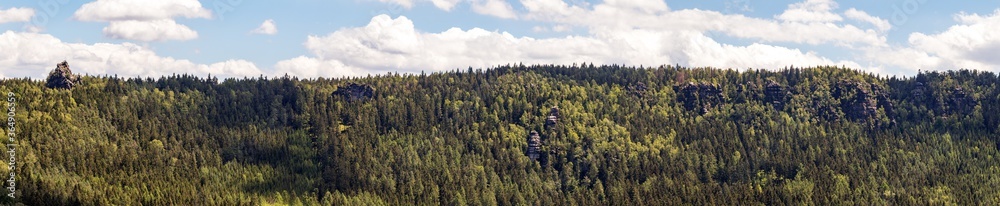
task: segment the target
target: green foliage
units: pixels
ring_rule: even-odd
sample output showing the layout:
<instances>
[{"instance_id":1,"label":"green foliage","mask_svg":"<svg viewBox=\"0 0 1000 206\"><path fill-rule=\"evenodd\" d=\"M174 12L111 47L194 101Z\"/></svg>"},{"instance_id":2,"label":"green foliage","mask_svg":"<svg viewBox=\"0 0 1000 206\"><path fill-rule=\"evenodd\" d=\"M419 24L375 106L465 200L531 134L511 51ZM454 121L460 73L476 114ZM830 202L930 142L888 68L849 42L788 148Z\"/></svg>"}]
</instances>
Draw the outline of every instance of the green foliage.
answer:
<instances>
[{"instance_id":1,"label":"green foliage","mask_svg":"<svg viewBox=\"0 0 1000 206\"><path fill-rule=\"evenodd\" d=\"M189 76L145 78L82 77L82 83L69 90L45 88L44 82L25 79L0 79L0 90L18 93L18 199L2 199L33 205L475 205L851 205L855 204L934 205L995 204L1000 201L1000 172L997 139L1000 128L1000 80L994 73L970 71L929 72L906 78L876 76L849 69L826 67L798 69L736 71L707 68L595 66L505 66L484 70L413 75L388 74L359 78L329 79L205 79ZM720 97L692 95L700 106L695 109L684 107L683 87L689 83L718 86ZM527 134L534 129L542 135L542 156L537 162L526 157ZM351 82L376 88L372 98L351 98L349 92L333 93ZM780 85L781 107L768 98L767 86L770 81ZM557 126L542 126L552 106L561 108Z\"/></svg>"}]
</instances>

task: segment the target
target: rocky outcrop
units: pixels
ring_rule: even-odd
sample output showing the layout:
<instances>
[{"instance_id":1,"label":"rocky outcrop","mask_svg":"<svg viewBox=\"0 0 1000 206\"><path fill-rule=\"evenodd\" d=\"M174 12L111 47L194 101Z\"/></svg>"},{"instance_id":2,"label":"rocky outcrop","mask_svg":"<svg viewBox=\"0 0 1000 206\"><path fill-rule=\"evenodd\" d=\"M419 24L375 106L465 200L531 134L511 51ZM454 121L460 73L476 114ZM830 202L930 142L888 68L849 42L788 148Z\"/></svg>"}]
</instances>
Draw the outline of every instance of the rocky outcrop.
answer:
<instances>
[{"instance_id":1,"label":"rocky outcrop","mask_svg":"<svg viewBox=\"0 0 1000 206\"><path fill-rule=\"evenodd\" d=\"M855 120L868 120L876 117L877 111L876 103L870 92L864 89L859 89L855 96L845 105L843 105L845 113L850 119Z\"/></svg>"},{"instance_id":2,"label":"rocky outcrop","mask_svg":"<svg viewBox=\"0 0 1000 206\"><path fill-rule=\"evenodd\" d=\"M856 121L870 122L876 125L891 124L895 122L894 117L894 105L889 98L888 93L879 85L853 81L840 81L833 90L833 97L841 99L841 108L848 119ZM880 108L884 111L890 122L879 122L880 118L878 112Z\"/></svg>"},{"instance_id":3,"label":"rocky outcrop","mask_svg":"<svg viewBox=\"0 0 1000 206\"><path fill-rule=\"evenodd\" d=\"M886 91L880 86L872 84L870 85L873 92L877 101L877 107L883 109L890 122L889 121L890 126L895 125L896 122L895 117L896 119L895 107L894 102L890 100L889 96L889 92Z\"/></svg>"},{"instance_id":4,"label":"rocky outcrop","mask_svg":"<svg viewBox=\"0 0 1000 206\"><path fill-rule=\"evenodd\" d=\"M533 160L538 160L540 152L541 140L541 139L538 132L536 131L531 131L528 138L528 146L527 151L528 157L532 159Z\"/></svg>"},{"instance_id":5,"label":"rocky outcrop","mask_svg":"<svg viewBox=\"0 0 1000 206\"><path fill-rule=\"evenodd\" d=\"M784 87L780 84L772 80L769 80L765 87L765 101L772 104L777 110L783 110L785 103L786 91Z\"/></svg>"},{"instance_id":6,"label":"rocky outcrop","mask_svg":"<svg viewBox=\"0 0 1000 206\"><path fill-rule=\"evenodd\" d=\"M679 101L681 101L686 109L691 110L695 110L702 114L707 113L708 110L714 106L721 104L723 99L721 87L716 84L702 83L697 84L688 82L690 83L678 88L680 92L678 96Z\"/></svg>"},{"instance_id":7,"label":"rocky outcrop","mask_svg":"<svg viewBox=\"0 0 1000 206\"><path fill-rule=\"evenodd\" d=\"M736 91L735 96L732 97L732 101L735 103L740 104L746 103L751 100L760 99L760 94L762 94L758 89L757 85L749 81L747 82L736 85Z\"/></svg>"},{"instance_id":8,"label":"rocky outcrop","mask_svg":"<svg viewBox=\"0 0 1000 206\"><path fill-rule=\"evenodd\" d=\"M46 81L46 87L52 88L71 89L77 84L78 84L80 80L79 76L73 74L67 62L63 61L64 62L59 63L55 69L49 73L49 75Z\"/></svg>"},{"instance_id":9,"label":"rocky outcrop","mask_svg":"<svg viewBox=\"0 0 1000 206\"><path fill-rule=\"evenodd\" d=\"M345 86L341 86L332 94L335 96L339 96L350 101L365 100L373 98L375 90L371 86L352 83Z\"/></svg>"},{"instance_id":10,"label":"rocky outcrop","mask_svg":"<svg viewBox=\"0 0 1000 206\"><path fill-rule=\"evenodd\" d=\"M560 117L559 109L556 105L550 109L550 112L545 121L545 128L550 129L556 126L558 122L559 117Z\"/></svg>"}]
</instances>

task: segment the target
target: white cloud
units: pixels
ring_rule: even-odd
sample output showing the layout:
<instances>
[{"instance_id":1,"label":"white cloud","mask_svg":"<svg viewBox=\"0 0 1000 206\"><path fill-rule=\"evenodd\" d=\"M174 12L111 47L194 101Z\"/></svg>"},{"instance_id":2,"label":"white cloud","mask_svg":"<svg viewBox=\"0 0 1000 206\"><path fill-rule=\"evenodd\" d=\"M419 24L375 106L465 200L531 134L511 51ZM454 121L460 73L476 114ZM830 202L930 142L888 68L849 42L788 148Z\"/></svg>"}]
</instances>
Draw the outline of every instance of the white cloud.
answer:
<instances>
[{"instance_id":1,"label":"white cloud","mask_svg":"<svg viewBox=\"0 0 1000 206\"><path fill-rule=\"evenodd\" d=\"M37 26L32 24L28 24L24 26L24 31L34 33L39 33L44 31L44 27Z\"/></svg>"},{"instance_id":2,"label":"white cloud","mask_svg":"<svg viewBox=\"0 0 1000 206\"><path fill-rule=\"evenodd\" d=\"M74 72L94 75L115 74L126 77L154 77L173 74L191 74L201 76L212 74L213 76L226 77L256 76L263 73L254 64L244 60L230 60L209 65L199 64L186 60L160 56L151 50L132 43L113 44L107 43L88 44L70 43L63 42L49 34L25 33L9 31L0 34L0 48L5 48L0 51L0 74L10 77L21 77L44 78L50 70L54 68L56 63L66 60L70 63Z\"/></svg>"},{"instance_id":3,"label":"white cloud","mask_svg":"<svg viewBox=\"0 0 1000 206\"><path fill-rule=\"evenodd\" d=\"M1000 59L996 59L996 54L1000 53L1000 34L996 34L996 28L1000 28L1000 10L996 10L992 15L984 16L961 13L955 16L959 24L952 26L947 30L937 34L911 33L907 47L869 49L867 53L871 61L887 64L914 70L970 69L993 71L1000 71Z\"/></svg>"},{"instance_id":4,"label":"white cloud","mask_svg":"<svg viewBox=\"0 0 1000 206\"><path fill-rule=\"evenodd\" d=\"M531 29L533 30L531 31L540 33L543 32L566 32L571 31L574 29L570 26L566 25L557 25L550 27L536 26Z\"/></svg>"},{"instance_id":5,"label":"white cloud","mask_svg":"<svg viewBox=\"0 0 1000 206\"><path fill-rule=\"evenodd\" d=\"M251 33L260 34L270 35L274 35L278 33L277 27L275 23L272 19L268 19L263 22L259 27L251 31Z\"/></svg>"},{"instance_id":6,"label":"white cloud","mask_svg":"<svg viewBox=\"0 0 1000 206\"><path fill-rule=\"evenodd\" d=\"M463 0L431 0L431 2L438 8L446 11L450 11L456 4Z\"/></svg>"},{"instance_id":7,"label":"white cloud","mask_svg":"<svg viewBox=\"0 0 1000 206\"><path fill-rule=\"evenodd\" d=\"M5 10L0 10L0 24L12 22L25 22L29 21L35 15L35 11L30 8L9 8Z\"/></svg>"},{"instance_id":8,"label":"white cloud","mask_svg":"<svg viewBox=\"0 0 1000 206\"><path fill-rule=\"evenodd\" d=\"M103 33L110 38L121 39L127 39L143 41L187 40L198 38L198 33L186 26L178 24L172 20L166 19L161 20L143 21L130 20L124 21L114 21L108 26L103 29Z\"/></svg>"},{"instance_id":9,"label":"white cloud","mask_svg":"<svg viewBox=\"0 0 1000 206\"><path fill-rule=\"evenodd\" d=\"M988 16L982 16L978 14L972 13L974 14L970 14L963 12L960 13L954 16L955 21L956 21L963 24L975 24L983 21L988 19Z\"/></svg>"},{"instance_id":10,"label":"white cloud","mask_svg":"<svg viewBox=\"0 0 1000 206\"><path fill-rule=\"evenodd\" d=\"M612 10L633 11L637 11L641 12L645 14L654 14L667 11L670 9L663 0L605 0L603 4L595 6L595 10L600 10L605 9ZM633 14L636 12L628 12Z\"/></svg>"},{"instance_id":11,"label":"white cloud","mask_svg":"<svg viewBox=\"0 0 1000 206\"><path fill-rule=\"evenodd\" d=\"M552 31L557 32L563 32L572 31L572 27L565 25L556 25L551 28Z\"/></svg>"},{"instance_id":12,"label":"white cloud","mask_svg":"<svg viewBox=\"0 0 1000 206\"><path fill-rule=\"evenodd\" d=\"M870 15L863 11L858 10L854 8L852 8L847 11L843 14L848 18L853 19L864 22L869 23L876 27L878 31L883 32L887 31L891 28L891 24L886 20Z\"/></svg>"},{"instance_id":13,"label":"white cloud","mask_svg":"<svg viewBox=\"0 0 1000 206\"><path fill-rule=\"evenodd\" d=\"M604 30L595 32L590 36L573 36L539 39L524 37L515 37L505 32L492 32L477 28L466 30L454 28L438 33L426 33L414 29L413 22L405 17L392 18L385 15L375 16L366 27L342 29L325 36L310 36L305 44L312 56L303 56L281 62L276 67L279 71L310 76L329 76L367 74L361 68L367 68L371 71L391 71L408 72L452 70L456 68L477 67L484 68L504 64L519 62L527 64L569 64L583 62L646 65L675 64L732 68L778 68L789 64L802 65L838 65L861 66L853 62L831 60L811 53L775 46L759 44L744 46L721 44L699 32L691 31L667 31L644 29Z\"/></svg>"},{"instance_id":14,"label":"white cloud","mask_svg":"<svg viewBox=\"0 0 1000 206\"><path fill-rule=\"evenodd\" d=\"M370 73L368 71L360 68L348 66L337 60L323 60L301 56L295 58L278 62L275 66L274 76L282 76L286 74L294 76L305 77L341 77L360 76L368 74Z\"/></svg>"},{"instance_id":15,"label":"white cloud","mask_svg":"<svg viewBox=\"0 0 1000 206\"><path fill-rule=\"evenodd\" d=\"M80 7L74 14L74 18L81 21L92 21L109 22L109 25L102 30L106 36L117 39L123 39L143 41L192 40L198 37L197 32L186 26L177 23L172 19L177 17L194 18L211 18L211 12L203 7L198 0L175 0L171 1L149 0L100 0L93 2L87 3Z\"/></svg>"},{"instance_id":16,"label":"white cloud","mask_svg":"<svg viewBox=\"0 0 1000 206\"><path fill-rule=\"evenodd\" d=\"M479 14L492 16L507 19L516 19L517 17L516 13L513 8L507 0L378 0L379 2L395 4L407 9L411 8L418 2L429 2L439 9L446 11L450 11L461 3L466 2L470 4L473 11Z\"/></svg>"},{"instance_id":17,"label":"white cloud","mask_svg":"<svg viewBox=\"0 0 1000 206\"><path fill-rule=\"evenodd\" d=\"M624 9L638 7L638 3L625 4L609 1L590 7L586 5L571 5L561 0L520 0L527 12L524 19L586 27L592 31L637 28L664 31L686 30L704 33L718 31L734 37L771 42L786 42L815 45L832 43L839 46L852 47L859 45L886 45L884 36L877 31L862 29L851 24L837 23L842 17L830 11L837 6L834 2L810 0L806 2L791 5L782 16L772 19L753 18L741 15L727 15L714 11L690 9L671 11L665 6L647 6L652 9L636 11Z\"/></svg>"},{"instance_id":18,"label":"white cloud","mask_svg":"<svg viewBox=\"0 0 1000 206\"><path fill-rule=\"evenodd\" d=\"M533 20L552 21L557 21L568 22L569 18L574 17L583 17L588 11L581 7L574 5L570 5L561 0L521 0L521 5L529 12L527 13Z\"/></svg>"},{"instance_id":19,"label":"white cloud","mask_svg":"<svg viewBox=\"0 0 1000 206\"><path fill-rule=\"evenodd\" d=\"M479 14L487 15L507 19L516 19L517 17L515 12L510 4L505 0L476 0L472 6L473 11Z\"/></svg>"},{"instance_id":20,"label":"white cloud","mask_svg":"<svg viewBox=\"0 0 1000 206\"><path fill-rule=\"evenodd\" d=\"M151 20L168 19L176 17L197 18L211 18L211 12L203 7L198 0L172 0L168 1L158 0L99 0L82 5L74 14L74 18L83 21L110 21L139 20L144 21Z\"/></svg>"},{"instance_id":21,"label":"white cloud","mask_svg":"<svg viewBox=\"0 0 1000 206\"><path fill-rule=\"evenodd\" d=\"M789 5L788 9L778 16L776 18L781 20L793 22L834 22L841 21L842 17L830 11L837 8L838 4L832 0L806 0L806 1Z\"/></svg>"},{"instance_id":22,"label":"white cloud","mask_svg":"<svg viewBox=\"0 0 1000 206\"><path fill-rule=\"evenodd\" d=\"M391 3L399 5L405 8L412 8L414 4L413 1L414 0L377 0L380 2L387 3Z\"/></svg>"},{"instance_id":23,"label":"white cloud","mask_svg":"<svg viewBox=\"0 0 1000 206\"><path fill-rule=\"evenodd\" d=\"M449 11L455 6L463 0L416 0L417 1L430 2L436 7L445 11ZM395 4L408 9L412 8L415 4L415 0L377 0L380 2Z\"/></svg>"},{"instance_id":24,"label":"white cloud","mask_svg":"<svg viewBox=\"0 0 1000 206\"><path fill-rule=\"evenodd\" d=\"M212 74L216 76L229 77L233 76L238 77L250 77L263 74L256 66L254 63L245 60L239 59L241 60L229 60L222 62L212 64L207 66L207 70L206 71L203 65L198 65L199 69L201 69L201 73L207 72Z\"/></svg>"},{"instance_id":25,"label":"white cloud","mask_svg":"<svg viewBox=\"0 0 1000 206\"><path fill-rule=\"evenodd\" d=\"M717 43L705 37L699 40L706 41L690 45L692 47L697 47L685 51L688 56L692 58L688 65L709 66L719 68L737 67L738 68L760 68L773 69L780 68L791 65L801 66L843 65L852 68L865 68L860 65L852 61L834 61L812 52L804 53L798 49L793 49L756 43L748 46L742 47Z\"/></svg>"}]
</instances>

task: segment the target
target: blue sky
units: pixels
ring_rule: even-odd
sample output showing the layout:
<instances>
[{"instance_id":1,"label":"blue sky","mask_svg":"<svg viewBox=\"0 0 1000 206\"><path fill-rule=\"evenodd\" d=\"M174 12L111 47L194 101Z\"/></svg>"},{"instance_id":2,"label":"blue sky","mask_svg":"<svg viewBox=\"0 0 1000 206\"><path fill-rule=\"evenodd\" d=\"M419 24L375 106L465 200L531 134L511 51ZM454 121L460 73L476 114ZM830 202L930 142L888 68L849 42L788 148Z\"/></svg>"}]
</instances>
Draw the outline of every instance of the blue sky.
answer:
<instances>
[{"instance_id":1,"label":"blue sky","mask_svg":"<svg viewBox=\"0 0 1000 206\"><path fill-rule=\"evenodd\" d=\"M350 0L340 1L294 0L275 2L236 0L195 1L108 0L86 1L44 0L39 1L13 0L0 3L0 77L43 77L59 61L68 60L75 71L92 75L155 76L183 73L229 77L288 74L305 77L337 77L389 72L439 71L519 62L545 64L567 64L582 62L653 65L672 64L729 68L780 68L785 66L842 65L889 75L912 75L918 70L940 70L965 68L997 72L1000 61L992 56L1000 51L1000 35L990 34L1000 28L1000 1L961 1L894 0L882 1L785 0L775 1L751 0L670 1L650 0ZM265 22L274 23L265 30Z\"/></svg>"}]
</instances>

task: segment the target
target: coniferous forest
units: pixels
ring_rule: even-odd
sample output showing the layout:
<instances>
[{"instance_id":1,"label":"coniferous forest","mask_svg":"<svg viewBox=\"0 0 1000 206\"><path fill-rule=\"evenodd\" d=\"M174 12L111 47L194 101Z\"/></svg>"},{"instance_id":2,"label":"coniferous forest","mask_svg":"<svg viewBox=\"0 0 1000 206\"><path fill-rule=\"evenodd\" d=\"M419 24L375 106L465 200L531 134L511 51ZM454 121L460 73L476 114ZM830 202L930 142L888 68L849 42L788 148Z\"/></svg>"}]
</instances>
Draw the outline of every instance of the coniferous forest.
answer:
<instances>
[{"instance_id":1,"label":"coniferous forest","mask_svg":"<svg viewBox=\"0 0 1000 206\"><path fill-rule=\"evenodd\" d=\"M64 88L36 79L0 79L0 92L16 94L17 197L0 199L7 204L52 205L606 205L1000 205L1000 79L995 73L966 70L920 73L914 76L892 77L835 67L734 70L705 68L600 66L514 65L423 74L387 74L356 78L302 79L293 77L219 78L178 75L158 78L82 77ZM9 168L1 167L0 174L9 174Z\"/></svg>"}]
</instances>

